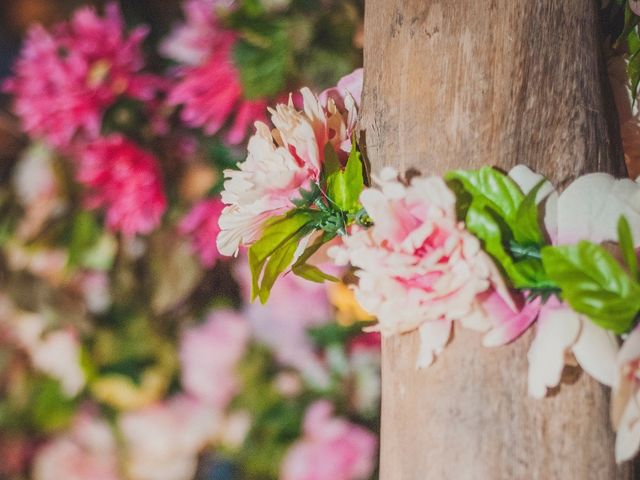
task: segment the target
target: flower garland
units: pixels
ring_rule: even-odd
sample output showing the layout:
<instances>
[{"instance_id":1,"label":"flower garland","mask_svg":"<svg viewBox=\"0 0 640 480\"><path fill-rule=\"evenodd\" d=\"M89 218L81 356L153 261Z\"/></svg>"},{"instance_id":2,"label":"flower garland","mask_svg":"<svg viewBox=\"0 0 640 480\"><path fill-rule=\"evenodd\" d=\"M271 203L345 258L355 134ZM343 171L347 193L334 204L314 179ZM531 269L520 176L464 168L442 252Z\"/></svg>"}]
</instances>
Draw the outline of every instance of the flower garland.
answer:
<instances>
[{"instance_id":1,"label":"flower garland","mask_svg":"<svg viewBox=\"0 0 640 480\"><path fill-rule=\"evenodd\" d=\"M273 129L258 121L255 135L250 139L247 159L237 170L226 171L218 247L223 254L235 254L240 246L248 247L254 297L265 303L277 278L288 272L316 282L335 279L316 264L352 265L358 281L353 287L359 303L378 320L371 329L388 336L418 330L422 342L416 366L427 368L444 349L456 323L483 333L483 345L493 347L509 343L535 324L536 334L529 351L529 394L540 399L559 382L567 358L573 358L592 377L613 389L613 422L617 431L616 460L632 459L640 447L640 329L634 329L640 317L640 277L638 261L640 242L640 183L599 173L581 176L559 194L545 178L520 164L507 174L491 167L450 172L444 176L415 176L406 180L389 167L370 177L354 134L361 84L361 70L317 98L304 88L302 109L297 109L292 101L270 110Z\"/></svg>"}]
</instances>

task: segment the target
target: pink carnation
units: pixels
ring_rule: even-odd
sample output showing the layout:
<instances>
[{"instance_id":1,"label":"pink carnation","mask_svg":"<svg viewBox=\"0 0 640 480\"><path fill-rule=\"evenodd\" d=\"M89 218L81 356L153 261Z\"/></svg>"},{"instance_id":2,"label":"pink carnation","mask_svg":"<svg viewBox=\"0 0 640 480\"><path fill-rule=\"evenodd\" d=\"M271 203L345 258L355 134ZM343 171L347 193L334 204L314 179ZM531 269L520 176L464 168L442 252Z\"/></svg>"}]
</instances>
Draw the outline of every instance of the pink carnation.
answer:
<instances>
[{"instance_id":1,"label":"pink carnation","mask_svg":"<svg viewBox=\"0 0 640 480\"><path fill-rule=\"evenodd\" d=\"M356 231L344 239L344 247L333 247L330 252L339 263L349 262L358 269L359 284L355 290L356 296L361 305L379 319L377 329L386 336L420 329L422 347L418 361L419 366L428 366L449 340L453 320L458 320L468 327L483 331L495 327L485 314L482 294L488 294L495 289L509 303L510 297L492 260L482 250L478 239L466 231L456 216L456 198L440 177L416 177L407 185L401 183L395 170L387 168L382 171L378 182L382 189L366 189L361 196L362 204L375 223L371 229Z\"/></svg>"},{"instance_id":2,"label":"pink carnation","mask_svg":"<svg viewBox=\"0 0 640 480\"><path fill-rule=\"evenodd\" d=\"M325 147L328 143L344 157L345 142L349 141L356 119L356 107L352 98L348 96L346 112L339 110L331 99L326 107L307 88L301 90L304 102L303 111L296 110L292 102L277 105L275 109L270 109L272 122L275 128L272 132L268 125L256 121L256 132L249 142L247 159L239 165L239 170L226 170L222 200L227 205L220 218L221 231L218 237L218 248L223 255L235 255L240 245L250 245L258 238L266 221L293 208L292 200L298 198L300 188L309 188L310 183L318 180L322 169Z\"/></svg>"},{"instance_id":3,"label":"pink carnation","mask_svg":"<svg viewBox=\"0 0 640 480\"><path fill-rule=\"evenodd\" d=\"M104 17L99 17L93 8L83 7L75 13L71 21L59 24L50 33L40 26L33 27L29 32L23 49L14 69L16 75L5 84L5 90L15 95L15 111L21 119L25 130L33 136L43 138L56 147L66 148L78 132L92 139L99 135L103 113L121 95L143 100L150 100L155 96L158 85L158 78L139 73L144 64L141 44L147 33L146 27L137 28L127 35L124 30L124 23L116 3L108 3Z\"/></svg>"},{"instance_id":4,"label":"pink carnation","mask_svg":"<svg viewBox=\"0 0 640 480\"><path fill-rule=\"evenodd\" d=\"M191 236L194 249L197 253L203 266L210 268L214 266L220 254L219 254L216 243L217 236L220 230L218 220L224 206L219 198L203 200L197 203L182 220L179 226L179 230L181 234Z\"/></svg>"},{"instance_id":5,"label":"pink carnation","mask_svg":"<svg viewBox=\"0 0 640 480\"><path fill-rule=\"evenodd\" d=\"M303 437L292 446L285 457L282 467L282 480L363 480L370 477L373 471L377 445L376 437L369 431L344 419L332 417L332 406L326 399L315 403L309 407L305 416Z\"/></svg>"},{"instance_id":6,"label":"pink carnation","mask_svg":"<svg viewBox=\"0 0 640 480\"><path fill-rule=\"evenodd\" d=\"M119 480L118 461L116 454L116 443L112 431L104 421L92 417L86 413L80 413L74 422L71 431L50 441L39 450L34 461L33 476L34 480L84 480L88 479L97 480Z\"/></svg>"},{"instance_id":7,"label":"pink carnation","mask_svg":"<svg viewBox=\"0 0 640 480\"><path fill-rule=\"evenodd\" d=\"M128 236L148 233L157 227L166 208L167 202L164 192L159 165L156 158L119 134L115 134L108 137L99 139L86 146L79 154L77 180L87 187L87 207L92 209L99 208L106 209L106 226L114 231L119 231Z\"/></svg>"},{"instance_id":8,"label":"pink carnation","mask_svg":"<svg viewBox=\"0 0 640 480\"><path fill-rule=\"evenodd\" d=\"M180 347L180 357L182 372L182 384L185 391L202 401L220 408L224 408L237 392L238 382L235 371L236 364L242 357L245 351L249 334L249 327L244 318L231 311L217 311L210 315L206 322L202 325L191 328L183 334Z\"/></svg>"}]
</instances>

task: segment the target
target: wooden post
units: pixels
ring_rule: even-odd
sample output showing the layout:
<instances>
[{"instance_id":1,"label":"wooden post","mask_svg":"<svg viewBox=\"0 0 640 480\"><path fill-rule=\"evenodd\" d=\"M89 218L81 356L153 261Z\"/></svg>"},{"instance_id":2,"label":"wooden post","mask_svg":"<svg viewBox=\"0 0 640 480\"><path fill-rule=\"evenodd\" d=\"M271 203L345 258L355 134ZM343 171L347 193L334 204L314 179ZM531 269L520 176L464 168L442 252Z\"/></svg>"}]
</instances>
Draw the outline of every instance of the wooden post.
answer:
<instances>
[{"instance_id":1,"label":"wooden post","mask_svg":"<svg viewBox=\"0 0 640 480\"><path fill-rule=\"evenodd\" d=\"M413 166L424 173L442 173L454 167L498 166L506 169L521 162L544 174L561 187L581 173L603 170L621 176L625 174L618 130L600 47L597 0L367 0L365 19L365 88L362 126L366 136L367 151L374 171L387 164L405 170ZM417 334L409 334L383 341L383 379L381 480L633 479L632 465L616 466L614 459L614 435L608 423L608 390L574 368L560 387L542 401L527 397L527 352L531 338L531 331L509 346L496 349L482 348L479 334L459 328L445 351L430 369L416 371Z\"/></svg>"}]
</instances>

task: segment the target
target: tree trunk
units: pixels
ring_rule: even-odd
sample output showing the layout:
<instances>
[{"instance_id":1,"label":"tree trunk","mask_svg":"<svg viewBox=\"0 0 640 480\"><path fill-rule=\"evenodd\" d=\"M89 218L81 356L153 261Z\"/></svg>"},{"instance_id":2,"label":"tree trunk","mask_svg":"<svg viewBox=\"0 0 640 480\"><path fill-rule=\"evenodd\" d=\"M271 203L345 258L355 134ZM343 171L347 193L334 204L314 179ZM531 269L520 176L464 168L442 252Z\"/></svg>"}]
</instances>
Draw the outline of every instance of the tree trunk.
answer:
<instances>
[{"instance_id":1,"label":"tree trunk","mask_svg":"<svg viewBox=\"0 0 640 480\"><path fill-rule=\"evenodd\" d=\"M597 1L592 0L367 0L365 18L365 87L362 127L365 132L367 152L374 171L385 165L439 174L453 168L492 165L506 169L520 162L548 176L559 187L581 174L600 170L623 176L625 172L618 129L600 47ZM608 390L577 369L567 369L562 385L542 401L527 397L527 355L532 331L510 345L491 350L481 347L479 334L458 327L448 347L428 370L415 369L418 339L415 332L383 341L383 379L381 480L632 479L632 464L617 467L614 460L614 437L608 418Z\"/></svg>"}]
</instances>

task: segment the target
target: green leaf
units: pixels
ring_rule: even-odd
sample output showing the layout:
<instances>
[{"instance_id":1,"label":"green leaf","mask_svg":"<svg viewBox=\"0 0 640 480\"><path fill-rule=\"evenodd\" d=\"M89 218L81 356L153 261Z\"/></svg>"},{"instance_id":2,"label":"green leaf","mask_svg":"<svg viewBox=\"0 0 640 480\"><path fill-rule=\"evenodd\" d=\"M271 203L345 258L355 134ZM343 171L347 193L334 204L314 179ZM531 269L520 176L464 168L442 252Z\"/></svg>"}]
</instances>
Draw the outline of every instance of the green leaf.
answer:
<instances>
[{"instance_id":1,"label":"green leaf","mask_svg":"<svg viewBox=\"0 0 640 480\"><path fill-rule=\"evenodd\" d=\"M640 279L639 274L637 255L634 246L632 233L628 222L624 216L621 216L618 223L618 233L620 249L621 249L624 260L632 277L637 280Z\"/></svg>"},{"instance_id":2,"label":"green leaf","mask_svg":"<svg viewBox=\"0 0 640 480\"><path fill-rule=\"evenodd\" d=\"M248 251L250 268L252 275L252 300L259 296L264 304L268 298L270 290L277 276L285 270L291 262L298 242L307 232L305 228L312 219L311 213L297 210L291 213L274 218L268 222L263 232L262 237L251 246Z\"/></svg>"},{"instance_id":3,"label":"green leaf","mask_svg":"<svg viewBox=\"0 0 640 480\"><path fill-rule=\"evenodd\" d=\"M321 235L314 241L312 245L306 248L302 255L297 260L292 267L292 272L296 275L307 280L322 284L325 280L336 282L340 280L335 277L325 273L315 266L311 265L307 263L310 257L318 251L320 247L336 236L334 235Z\"/></svg>"},{"instance_id":4,"label":"green leaf","mask_svg":"<svg viewBox=\"0 0 640 480\"><path fill-rule=\"evenodd\" d=\"M603 247L582 240L578 245L562 246L547 246L542 249L542 260L547 274L562 290L562 295L575 311L587 315L598 325L619 334L627 332L633 325L636 316L640 310L640 286L636 280L631 278L627 273Z\"/></svg>"},{"instance_id":5,"label":"green leaf","mask_svg":"<svg viewBox=\"0 0 640 480\"><path fill-rule=\"evenodd\" d=\"M75 401L67 397L63 391L59 382L54 379L41 379L38 383L33 393L32 402L32 409L33 421L36 426L46 432L52 432L63 428L70 424L76 409Z\"/></svg>"},{"instance_id":6,"label":"green leaf","mask_svg":"<svg viewBox=\"0 0 640 480\"><path fill-rule=\"evenodd\" d=\"M80 211L75 217L72 225L69 252L68 265L74 267L82 264L85 256L98 241L101 233L101 228L95 218L91 213L84 211Z\"/></svg>"},{"instance_id":7,"label":"green leaf","mask_svg":"<svg viewBox=\"0 0 640 480\"><path fill-rule=\"evenodd\" d=\"M324 154L323 175L327 178L336 172L340 170L341 166L340 161L336 152L331 143L327 142L324 148Z\"/></svg>"},{"instance_id":8,"label":"green leaf","mask_svg":"<svg viewBox=\"0 0 640 480\"><path fill-rule=\"evenodd\" d=\"M544 184L546 180L541 180L532 190L527 193L518 207L516 215L511 225L514 238L516 242L522 246L531 244L538 245L544 243L544 236L540 226L538 213L538 205L536 201L537 193Z\"/></svg>"},{"instance_id":9,"label":"green leaf","mask_svg":"<svg viewBox=\"0 0 640 480\"><path fill-rule=\"evenodd\" d=\"M285 89L287 71L292 61L292 50L286 29L286 25L282 22L272 22L270 23L260 23L242 31L242 39L235 43L233 55L235 64L239 71L245 97L249 99L256 99L276 95Z\"/></svg>"},{"instance_id":10,"label":"green leaf","mask_svg":"<svg viewBox=\"0 0 640 480\"><path fill-rule=\"evenodd\" d=\"M523 195L519 187L513 180L503 173L491 167L484 167L478 170L460 170L449 172L445 177L447 181L457 181L461 183L465 189L471 194L474 199L482 199L482 202L493 209L502 217L506 219L512 219L516 218L520 205L523 200Z\"/></svg>"},{"instance_id":11,"label":"green leaf","mask_svg":"<svg viewBox=\"0 0 640 480\"><path fill-rule=\"evenodd\" d=\"M345 169L336 171L327 177L327 194L340 210L345 212L354 213L358 211L362 208L359 201L360 194L364 188L363 166L360 152L357 149L354 141Z\"/></svg>"}]
</instances>

